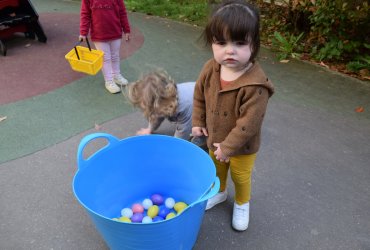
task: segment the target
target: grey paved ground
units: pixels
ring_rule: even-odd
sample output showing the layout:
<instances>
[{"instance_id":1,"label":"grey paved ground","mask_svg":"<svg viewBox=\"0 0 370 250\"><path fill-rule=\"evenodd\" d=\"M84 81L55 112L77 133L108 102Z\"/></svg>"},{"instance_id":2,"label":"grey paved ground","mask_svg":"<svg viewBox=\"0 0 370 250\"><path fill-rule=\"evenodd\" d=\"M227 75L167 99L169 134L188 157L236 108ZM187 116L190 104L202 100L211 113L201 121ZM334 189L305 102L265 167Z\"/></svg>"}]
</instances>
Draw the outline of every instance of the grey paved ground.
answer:
<instances>
[{"instance_id":1,"label":"grey paved ground","mask_svg":"<svg viewBox=\"0 0 370 250\"><path fill-rule=\"evenodd\" d=\"M253 175L253 186L250 228L245 232L239 233L232 230L230 224L233 199L233 187L229 186L229 196L228 201L206 212L195 249L370 249L370 84L329 72L319 67L296 61L285 64L277 63L270 51L261 50L261 64L276 86L276 93L271 100L263 129L263 140ZM44 114L35 112L31 121L15 120L8 119L0 123L1 154L0 175L0 249L108 249L85 212L73 196L71 185L76 169L76 152L79 142L85 135L95 132L94 123L99 122L100 130L121 138L133 135L138 128L146 124L141 114L129 108L120 95L110 96L103 88L100 82L103 78L99 75L95 77L86 77L40 97L0 106L0 117L10 113L22 116L23 112L33 112L33 106L48 105L50 114L64 114L67 110L73 119L65 116L57 117L61 129L55 130ZM204 61L211 56L209 52L199 47L195 42L199 34L198 28L143 15L131 13L130 20L145 36L144 46L121 64L130 80L134 80L143 71L154 66L166 68L179 82L195 79ZM90 91L79 91L79 98L97 98L100 105L86 105L78 112L96 112L85 117L77 115L74 101L65 102L61 105L49 105L62 99L89 83ZM70 1L39 1L34 4L41 11L78 12L78 4ZM6 135L13 133L12 126L20 130L30 130L30 136L13 140ZM169 134L174 128L166 122L160 129L159 133ZM19 154L15 157L7 157L10 147ZM364 106L365 112L355 113L356 106ZM42 132L34 130L34 126L43 126Z\"/></svg>"}]
</instances>

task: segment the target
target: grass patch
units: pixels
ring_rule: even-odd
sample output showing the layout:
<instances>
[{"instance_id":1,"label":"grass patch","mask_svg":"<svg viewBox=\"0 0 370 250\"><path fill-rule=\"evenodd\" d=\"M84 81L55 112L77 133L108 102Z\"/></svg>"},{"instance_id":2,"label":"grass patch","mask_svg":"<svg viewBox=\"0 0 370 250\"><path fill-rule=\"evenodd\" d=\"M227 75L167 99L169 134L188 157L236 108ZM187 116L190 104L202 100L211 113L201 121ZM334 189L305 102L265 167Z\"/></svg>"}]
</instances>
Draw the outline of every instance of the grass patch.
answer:
<instances>
[{"instance_id":1,"label":"grass patch","mask_svg":"<svg viewBox=\"0 0 370 250\"><path fill-rule=\"evenodd\" d=\"M136 12L145 13L145 14L163 17L178 21L189 23L195 25L200 26L204 25L207 19L209 11L208 4L206 0L183 0L179 1L159 0L125 0L126 7L129 11Z\"/></svg>"}]
</instances>

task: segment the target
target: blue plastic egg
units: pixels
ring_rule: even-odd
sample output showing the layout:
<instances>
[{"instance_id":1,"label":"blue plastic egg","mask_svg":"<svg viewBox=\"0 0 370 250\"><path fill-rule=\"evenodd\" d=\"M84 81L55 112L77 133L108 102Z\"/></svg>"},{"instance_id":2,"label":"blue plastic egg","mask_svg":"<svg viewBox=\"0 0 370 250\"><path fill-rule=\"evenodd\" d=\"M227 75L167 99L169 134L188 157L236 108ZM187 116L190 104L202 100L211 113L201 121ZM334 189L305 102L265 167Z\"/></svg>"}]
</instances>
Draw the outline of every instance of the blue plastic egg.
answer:
<instances>
[{"instance_id":1,"label":"blue plastic egg","mask_svg":"<svg viewBox=\"0 0 370 250\"><path fill-rule=\"evenodd\" d=\"M154 205L160 205L162 204L164 200L162 196L158 194L153 194L151 197L151 199Z\"/></svg>"},{"instance_id":2,"label":"blue plastic egg","mask_svg":"<svg viewBox=\"0 0 370 250\"><path fill-rule=\"evenodd\" d=\"M158 215L159 216L163 218L166 218L167 214L171 213L170 212L170 209L166 208L168 207L162 206L161 205Z\"/></svg>"},{"instance_id":3,"label":"blue plastic egg","mask_svg":"<svg viewBox=\"0 0 370 250\"><path fill-rule=\"evenodd\" d=\"M154 222L163 221L164 219L162 217L158 216L155 217L151 220Z\"/></svg>"}]
</instances>

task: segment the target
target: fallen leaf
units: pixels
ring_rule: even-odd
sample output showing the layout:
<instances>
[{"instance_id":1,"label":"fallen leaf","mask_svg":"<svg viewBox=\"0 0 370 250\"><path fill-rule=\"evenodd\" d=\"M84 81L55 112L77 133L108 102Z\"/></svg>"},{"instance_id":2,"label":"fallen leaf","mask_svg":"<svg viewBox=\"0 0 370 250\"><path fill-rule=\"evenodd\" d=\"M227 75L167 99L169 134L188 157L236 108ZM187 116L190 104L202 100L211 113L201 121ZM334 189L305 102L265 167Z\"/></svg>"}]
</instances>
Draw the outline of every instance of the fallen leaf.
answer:
<instances>
[{"instance_id":1,"label":"fallen leaf","mask_svg":"<svg viewBox=\"0 0 370 250\"><path fill-rule=\"evenodd\" d=\"M320 64L320 65L324 67L329 68L329 66L325 64L325 63L321 61Z\"/></svg>"},{"instance_id":2,"label":"fallen leaf","mask_svg":"<svg viewBox=\"0 0 370 250\"><path fill-rule=\"evenodd\" d=\"M361 106L357 107L356 107L355 111L358 113L360 113L364 112L364 108Z\"/></svg>"},{"instance_id":3,"label":"fallen leaf","mask_svg":"<svg viewBox=\"0 0 370 250\"><path fill-rule=\"evenodd\" d=\"M4 117L0 117L0 122L6 120L7 118L5 115Z\"/></svg>"},{"instance_id":4,"label":"fallen leaf","mask_svg":"<svg viewBox=\"0 0 370 250\"><path fill-rule=\"evenodd\" d=\"M100 125L95 123L95 130L100 131L102 128Z\"/></svg>"},{"instance_id":5,"label":"fallen leaf","mask_svg":"<svg viewBox=\"0 0 370 250\"><path fill-rule=\"evenodd\" d=\"M367 69L361 69L360 71L359 69L359 74L364 77L369 77L370 75L370 71Z\"/></svg>"},{"instance_id":6,"label":"fallen leaf","mask_svg":"<svg viewBox=\"0 0 370 250\"><path fill-rule=\"evenodd\" d=\"M280 63L288 63L290 61L286 59L287 60L280 60Z\"/></svg>"}]
</instances>

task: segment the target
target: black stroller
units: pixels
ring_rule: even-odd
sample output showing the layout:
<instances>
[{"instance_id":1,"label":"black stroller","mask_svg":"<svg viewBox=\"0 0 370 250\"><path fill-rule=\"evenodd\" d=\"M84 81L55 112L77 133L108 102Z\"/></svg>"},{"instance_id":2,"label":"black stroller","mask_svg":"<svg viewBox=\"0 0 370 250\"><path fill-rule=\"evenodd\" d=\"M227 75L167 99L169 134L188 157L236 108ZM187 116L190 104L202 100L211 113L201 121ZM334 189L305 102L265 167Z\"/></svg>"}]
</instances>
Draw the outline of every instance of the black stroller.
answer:
<instances>
[{"instance_id":1,"label":"black stroller","mask_svg":"<svg viewBox=\"0 0 370 250\"><path fill-rule=\"evenodd\" d=\"M0 53L4 56L6 56L7 48L3 40L10 37L16 33L24 33L25 37L33 39L37 38L41 42L46 43L47 39L40 23L39 22L39 17L31 2L28 0L0 0Z\"/></svg>"}]
</instances>

